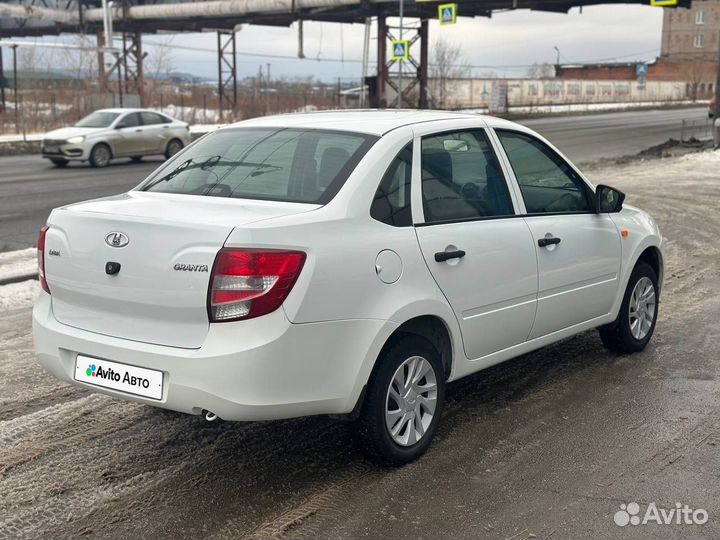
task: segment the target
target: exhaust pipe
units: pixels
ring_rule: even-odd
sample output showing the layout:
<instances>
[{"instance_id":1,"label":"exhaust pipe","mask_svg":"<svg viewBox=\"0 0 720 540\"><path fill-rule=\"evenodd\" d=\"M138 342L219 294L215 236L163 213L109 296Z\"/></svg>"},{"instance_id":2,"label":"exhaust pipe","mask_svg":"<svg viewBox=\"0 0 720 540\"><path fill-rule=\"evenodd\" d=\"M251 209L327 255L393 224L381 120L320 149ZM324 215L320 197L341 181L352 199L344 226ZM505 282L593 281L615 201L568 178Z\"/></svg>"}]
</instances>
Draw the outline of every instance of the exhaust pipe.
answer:
<instances>
[{"instance_id":1,"label":"exhaust pipe","mask_svg":"<svg viewBox=\"0 0 720 540\"><path fill-rule=\"evenodd\" d=\"M216 414L210 411L204 410L203 412L205 416L205 420L209 422L213 422L219 418Z\"/></svg>"}]
</instances>

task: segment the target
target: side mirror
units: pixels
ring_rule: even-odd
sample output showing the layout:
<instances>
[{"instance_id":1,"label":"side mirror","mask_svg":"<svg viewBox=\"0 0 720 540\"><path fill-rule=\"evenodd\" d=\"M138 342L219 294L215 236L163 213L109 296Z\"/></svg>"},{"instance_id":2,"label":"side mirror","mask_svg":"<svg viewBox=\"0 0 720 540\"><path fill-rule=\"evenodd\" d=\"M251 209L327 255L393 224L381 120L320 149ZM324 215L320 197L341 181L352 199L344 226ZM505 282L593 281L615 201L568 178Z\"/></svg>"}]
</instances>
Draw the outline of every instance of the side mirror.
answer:
<instances>
[{"instance_id":1,"label":"side mirror","mask_svg":"<svg viewBox=\"0 0 720 540\"><path fill-rule=\"evenodd\" d=\"M622 192L606 185L597 185L595 193L595 199L596 213L613 213L620 212L626 195Z\"/></svg>"}]
</instances>

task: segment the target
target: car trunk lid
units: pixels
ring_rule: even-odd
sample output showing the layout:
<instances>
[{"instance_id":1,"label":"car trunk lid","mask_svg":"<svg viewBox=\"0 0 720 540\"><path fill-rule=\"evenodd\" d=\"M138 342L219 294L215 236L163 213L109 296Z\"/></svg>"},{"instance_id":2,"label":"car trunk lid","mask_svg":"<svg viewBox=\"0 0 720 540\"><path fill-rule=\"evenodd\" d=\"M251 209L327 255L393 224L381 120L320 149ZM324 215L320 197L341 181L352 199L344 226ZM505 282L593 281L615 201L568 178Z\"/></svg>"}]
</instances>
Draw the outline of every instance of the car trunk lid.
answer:
<instances>
[{"instance_id":1,"label":"car trunk lid","mask_svg":"<svg viewBox=\"0 0 720 540\"><path fill-rule=\"evenodd\" d=\"M315 209L318 205L132 192L126 194L56 209L51 216L46 241L46 269L55 317L60 323L105 335L149 343L187 348L199 348L204 341L209 325L206 305L208 285L215 257L233 228L256 222Z\"/></svg>"}]
</instances>

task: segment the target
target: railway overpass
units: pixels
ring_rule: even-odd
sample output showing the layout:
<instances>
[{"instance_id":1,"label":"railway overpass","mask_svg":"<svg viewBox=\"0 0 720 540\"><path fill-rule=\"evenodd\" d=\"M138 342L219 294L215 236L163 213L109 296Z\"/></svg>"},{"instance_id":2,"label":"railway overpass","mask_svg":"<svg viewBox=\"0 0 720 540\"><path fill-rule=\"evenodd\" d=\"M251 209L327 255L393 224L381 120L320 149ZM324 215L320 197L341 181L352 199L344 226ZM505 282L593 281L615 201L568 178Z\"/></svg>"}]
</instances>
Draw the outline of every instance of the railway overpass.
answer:
<instances>
[{"instance_id":1,"label":"railway overpass","mask_svg":"<svg viewBox=\"0 0 720 540\"><path fill-rule=\"evenodd\" d=\"M122 34L123 47L112 53L114 59L105 70L101 55L101 82L109 92L136 92L143 86L143 66L142 35L160 32L180 33L213 31L218 34L218 91L221 108L234 108L237 101L236 28L241 24L285 26L300 20L298 51L302 50L302 21L320 21L342 23L368 23L371 17L376 20L378 37L377 56L377 76L371 79L372 106L393 106L385 94L388 87L393 88L395 101L401 91L406 103L414 99L420 108L428 107L427 77L428 59L428 20L437 16L437 0L404 0L404 16L421 21L408 30L404 37L410 41L411 56L406 64L410 72L410 83L400 90L390 77L390 71L399 64L387 58L387 45L398 35L387 23L387 18L399 16L400 0L201 0L180 2L171 0L116 0L108 10L112 15L113 31ZM11 38L67 34L93 34L98 36L98 45L102 45L105 11L100 0L9 0L0 4L0 38ZM524 9L565 13L571 8L601 4L650 4L650 0L456 0L460 17L491 17L494 11ZM691 0L678 0L678 6L689 6ZM0 59L0 82L2 78L2 65Z\"/></svg>"}]
</instances>

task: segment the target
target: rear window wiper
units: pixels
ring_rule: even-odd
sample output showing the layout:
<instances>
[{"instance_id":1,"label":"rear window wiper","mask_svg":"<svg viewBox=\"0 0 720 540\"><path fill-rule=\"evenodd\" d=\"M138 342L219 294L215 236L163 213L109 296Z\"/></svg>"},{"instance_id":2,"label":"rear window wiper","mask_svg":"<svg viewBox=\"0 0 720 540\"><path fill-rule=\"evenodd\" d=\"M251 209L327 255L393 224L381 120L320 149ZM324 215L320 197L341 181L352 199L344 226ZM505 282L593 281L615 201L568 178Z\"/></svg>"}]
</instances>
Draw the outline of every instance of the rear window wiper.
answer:
<instances>
[{"instance_id":1,"label":"rear window wiper","mask_svg":"<svg viewBox=\"0 0 720 540\"><path fill-rule=\"evenodd\" d=\"M143 191L147 191L156 185L164 181L168 181L176 176L182 172L189 169L194 163L193 159L188 159L176 168L169 173L149 183L143 187Z\"/></svg>"},{"instance_id":2,"label":"rear window wiper","mask_svg":"<svg viewBox=\"0 0 720 540\"><path fill-rule=\"evenodd\" d=\"M164 181L168 181L183 172L196 169L205 170L209 170L216 167L232 167L243 166L252 167L258 169L265 169L265 171L257 171L251 175L256 176L265 172L269 172L266 169L279 170L283 169L283 167L275 165L263 163L249 162L234 160L223 161L221 156L213 156L202 162L196 162L192 159L188 159L171 172L160 178L153 181L143 188L143 191L147 191L156 185Z\"/></svg>"}]
</instances>

